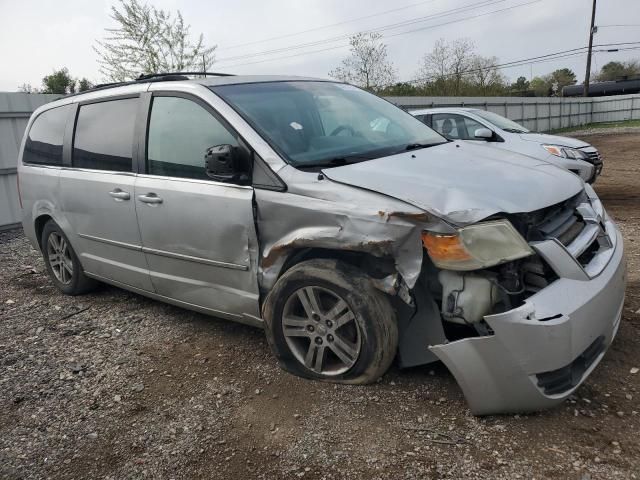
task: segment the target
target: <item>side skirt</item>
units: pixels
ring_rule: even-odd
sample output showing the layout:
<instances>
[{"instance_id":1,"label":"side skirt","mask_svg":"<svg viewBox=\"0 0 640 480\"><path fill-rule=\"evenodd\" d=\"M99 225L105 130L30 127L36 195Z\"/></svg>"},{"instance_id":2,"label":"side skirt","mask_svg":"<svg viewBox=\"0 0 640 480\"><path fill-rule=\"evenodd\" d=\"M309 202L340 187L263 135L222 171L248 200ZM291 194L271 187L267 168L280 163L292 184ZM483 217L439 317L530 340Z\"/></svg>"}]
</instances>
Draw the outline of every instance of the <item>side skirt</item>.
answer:
<instances>
[{"instance_id":1,"label":"side skirt","mask_svg":"<svg viewBox=\"0 0 640 480\"><path fill-rule=\"evenodd\" d=\"M97 280L147 297L156 300L176 306L201 313L212 316L222 318L250 326L262 329L264 328L264 321L260 318L247 314L238 315L207 308L154 293L131 286L114 280L108 279L92 273L85 271L86 276Z\"/></svg>"}]
</instances>

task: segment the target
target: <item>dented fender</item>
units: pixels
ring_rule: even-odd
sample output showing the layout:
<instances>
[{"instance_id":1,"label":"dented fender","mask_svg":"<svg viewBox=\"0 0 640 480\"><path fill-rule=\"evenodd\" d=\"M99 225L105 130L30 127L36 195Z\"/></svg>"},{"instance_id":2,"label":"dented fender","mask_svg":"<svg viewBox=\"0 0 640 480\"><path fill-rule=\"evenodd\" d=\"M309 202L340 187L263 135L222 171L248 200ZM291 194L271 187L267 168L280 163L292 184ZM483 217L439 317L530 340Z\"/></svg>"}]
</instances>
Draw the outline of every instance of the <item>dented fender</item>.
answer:
<instances>
[{"instance_id":1,"label":"dented fender","mask_svg":"<svg viewBox=\"0 0 640 480\"><path fill-rule=\"evenodd\" d=\"M393 259L397 271L410 289L414 286L420 273L422 265L422 255L421 233L430 223L439 221L422 210L397 199L354 187L334 182L321 175L298 171L292 168L281 174L286 183L286 173L290 176L288 184L293 186L286 192L255 189L256 221L260 247L260 259L258 269L258 280L262 290L270 290L276 282L287 259L296 250L304 248L317 248L366 253L376 257Z\"/></svg>"}]
</instances>

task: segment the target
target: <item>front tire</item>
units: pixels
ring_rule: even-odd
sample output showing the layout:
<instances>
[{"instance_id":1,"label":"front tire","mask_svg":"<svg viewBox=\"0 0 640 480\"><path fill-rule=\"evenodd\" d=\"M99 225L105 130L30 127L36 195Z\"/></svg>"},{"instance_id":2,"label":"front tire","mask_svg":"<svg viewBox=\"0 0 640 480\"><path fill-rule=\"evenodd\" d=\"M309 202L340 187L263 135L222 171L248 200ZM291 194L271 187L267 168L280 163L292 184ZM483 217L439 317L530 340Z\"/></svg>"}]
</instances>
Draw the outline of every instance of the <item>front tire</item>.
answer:
<instances>
[{"instance_id":1,"label":"front tire","mask_svg":"<svg viewBox=\"0 0 640 480\"><path fill-rule=\"evenodd\" d=\"M41 239L42 252L48 274L55 285L60 291L68 295L78 295L86 293L95 288L96 282L85 275L79 260L68 239L57 224L50 219L44 226Z\"/></svg>"},{"instance_id":2,"label":"front tire","mask_svg":"<svg viewBox=\"0 0 640 480\"><path fill-rule=\"evenodd\" d=\"M282 367L293 374L303 377L340 383L363 384L374 382L386 372L394 359L397 350L398 334L395 314L387 297L375 287L368 276L355 267L340 261L331 259L314 259L295 265L280 278L266 299L263 312L268 340Z\"/></svg>"}]
</instances>

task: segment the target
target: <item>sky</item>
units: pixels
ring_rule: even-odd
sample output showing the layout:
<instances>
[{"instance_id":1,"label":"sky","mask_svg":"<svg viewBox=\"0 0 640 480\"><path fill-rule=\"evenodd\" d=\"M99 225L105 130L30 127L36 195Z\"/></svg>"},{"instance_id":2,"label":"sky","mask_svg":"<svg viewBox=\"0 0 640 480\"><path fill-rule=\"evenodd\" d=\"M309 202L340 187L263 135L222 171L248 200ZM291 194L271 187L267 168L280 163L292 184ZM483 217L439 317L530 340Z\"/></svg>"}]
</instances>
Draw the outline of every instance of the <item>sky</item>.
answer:
<instances>
[{"instance_id":1,"label":"sky","mask_svg":"<svg viewBox=\"0 0 640 480\"><path fill-rule=\"evenodd\" d=\"M587 46L591 11L591 0L386 0L148 0L153 6L171 11L181 11L193 34L203 33L206 44L217 45L217 62L210 70L241 74L281 74L326 77L349 53L347 36L363 31L377 30L382 33L399 80L415 80L421 59L440 37L449 41L465 37L474 42L477 54L495 57L502 63ZM39 87L44 76L61 67L67 67L74 77L86 77L94 83L103 81L93 46L106 35L104 29L115 26L109 12L117 0L20 0L0 0L0 91L15 91L24 83ZM640 59L640 0L599 0L596 17L597 32L594 38L595 45L637 41L633 50L595 53L592 72L611 60ZM581 55L501 70L510 79L542 75L563 67L571 68L581 82L584 77L586 55ZM397 23L414 21L409 25Z\"/></svg>"}]
</instances>

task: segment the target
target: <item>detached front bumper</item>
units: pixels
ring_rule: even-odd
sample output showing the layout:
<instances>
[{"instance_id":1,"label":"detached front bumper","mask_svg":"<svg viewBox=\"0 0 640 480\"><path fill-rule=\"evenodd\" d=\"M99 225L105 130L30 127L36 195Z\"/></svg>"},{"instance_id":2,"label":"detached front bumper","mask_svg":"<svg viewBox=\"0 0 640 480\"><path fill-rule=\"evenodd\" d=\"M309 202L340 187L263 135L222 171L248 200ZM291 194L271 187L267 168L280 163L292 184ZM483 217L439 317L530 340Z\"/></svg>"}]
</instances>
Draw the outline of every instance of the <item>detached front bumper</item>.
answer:
<instances>
[{"instance_id":1,"label":"detached front bumper","mask_svg":"<svg viewBox=\"0 0 640 480\"><path fill-rule=\"evenodd\" d=\"M617 332L622 312L626 279L626 268L621 234L613 223L608 219L602 223L611 247L600 250L586 266L581 265L561 243L550 240L533 245L538 254L555 270L559 278L545 288L528 298L523 305L510 311L484 317L495 333L490 336L469 338L429 348L449 368L461 387L473 413L479 415L533 411L553 406L563 401L583 382L603 357Z\"/></svg>"}]
</instances>

